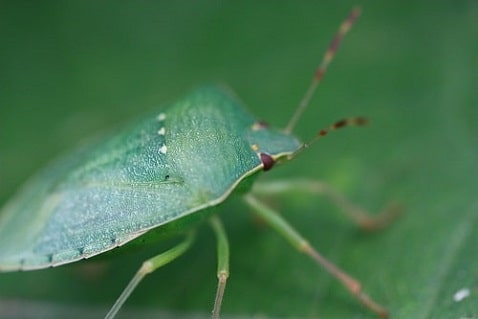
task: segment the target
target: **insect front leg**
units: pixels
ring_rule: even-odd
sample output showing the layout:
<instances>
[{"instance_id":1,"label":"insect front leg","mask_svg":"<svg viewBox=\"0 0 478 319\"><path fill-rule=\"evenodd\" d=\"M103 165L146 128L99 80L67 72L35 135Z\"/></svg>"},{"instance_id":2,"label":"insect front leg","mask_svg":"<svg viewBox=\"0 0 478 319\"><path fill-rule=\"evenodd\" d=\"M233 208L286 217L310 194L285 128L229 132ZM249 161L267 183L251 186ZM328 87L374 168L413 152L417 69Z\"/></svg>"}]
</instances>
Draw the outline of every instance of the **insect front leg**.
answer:
<instances>
[{"instance_id":1,"label":"insect front leg","mask_svg":"<svg viewBox=\"0 0 478 319\"><path fill-rule=\"evenodd\" d=\"M352 295L368 308L377 314L383 319L388 318L388 313L386 309L376 302L363 291L361 283L357 280L346 273L323 256L314 248L309 243L306 239L275 211L270 208L258 200L252 193L245 195L244 199L263 220L285 238L294 247L299 251L306 254L318 264L323 267L346 287Z\"/></svg>"},{"instance_id":2,"label":"insect front leg","mask_svg":"<svg viewBox=\"0 0 478 319\"><path fill-rule=\"evenodd\" d=\"M251 193L261 196L288 194L295 192L307 193L325 196L327 198L339 207L344 214L362 228L368 230L377 230L388 226L400 214L402 210L400 205L396 203L391 203L387 205L377 214L372 214L360 207L352 203L341 193L335 190L328 184L319 180L301 179L295 180L279 181L256 183L253 188Z\"/></svg>"},{"instance_id":3,"label":"insect front leg","mask_svg":"<svg viewBox=\"0 0 478 319\"><path fill-rule=\"evenodd\" d=\"M123 291L120 296L105 317L105 319L113 319L116 315L124 303L140 282L145 276L153 272L159 268L165 265L174 260L180 256L190 247L193 242L194 238L194 232L190 232L187 236L181 243L174 247L168 250L145 261L132 279L127 286Z\"/></svg>"}]
</instances>

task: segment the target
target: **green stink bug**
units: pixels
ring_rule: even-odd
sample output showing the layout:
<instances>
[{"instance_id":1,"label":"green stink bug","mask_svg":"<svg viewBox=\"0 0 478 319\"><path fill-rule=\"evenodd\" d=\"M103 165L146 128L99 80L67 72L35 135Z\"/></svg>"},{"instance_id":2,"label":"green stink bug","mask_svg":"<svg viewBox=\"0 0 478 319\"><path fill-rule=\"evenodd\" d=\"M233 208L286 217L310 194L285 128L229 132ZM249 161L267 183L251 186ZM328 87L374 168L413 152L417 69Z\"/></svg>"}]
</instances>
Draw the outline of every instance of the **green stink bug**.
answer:
<instances>
[{"instance_id":1,"label":"green stink bug","mask_svg":"<svg viewBox=\"0 0 478 319\"><path fill-rule=\"evenodd\" d=\"M311 87L285 132L271 129L247 113L230 94L216 88L203 88L194 92L151 117L98 144L79 150L58 162L30 181L18 195L4 207L0 224L0 271L31 270L60 265L91 257L125 244L145 234L179 222L193 214L202 213L225 200L232 192L249 190L255 176L263 170L270 170L274 163L291 159L306 146L290 134L315 88L323 76L340 40L359 14L355 9L345 22L327 53L323 63L319 68ZM260 202L256 196L284 192L289 187L301 187L317 192L317 183L283 184L277 183L255 187L245 196L246 202L256 210L262 218L281 233L296 247L309 255L335 275L359 300L384 317L386 311L361 291L359 284L323 258L288 224ZM183 243L145 262L108 315L112 318L144 275L181 255L190 245L192 235L188 235ZM218 236L219 248L219 283L213 317L218 318L228 272L228 244L218 217L212 217L211 224ZM362 124L362 119L338 121L331 129L350 124ZM322 130L318 136L324 136L328 130Z\"/></svg>"}]
</instances>

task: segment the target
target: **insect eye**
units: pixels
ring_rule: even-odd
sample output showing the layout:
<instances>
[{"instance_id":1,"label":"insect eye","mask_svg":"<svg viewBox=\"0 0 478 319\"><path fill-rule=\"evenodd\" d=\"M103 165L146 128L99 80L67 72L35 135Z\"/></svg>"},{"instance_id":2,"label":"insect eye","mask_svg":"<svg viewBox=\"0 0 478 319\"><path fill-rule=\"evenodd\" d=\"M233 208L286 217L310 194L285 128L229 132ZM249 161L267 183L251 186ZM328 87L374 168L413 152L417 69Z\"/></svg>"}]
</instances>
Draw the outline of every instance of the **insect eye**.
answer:
<instances>
[{"instance_id":1,"label":"insect eye","mask_svg":"<svg viewBox=\"0 0 478 319\"><path fill-rule=\"evenodd\" d=\"M264 171L268 171L269 170L274 166L275 162L273 158L269 155L265 153L261 153L259 154L263 167Z\"/></svg>"},{"instance_id":2,"label":"insect eye","mask_svg":"<svg viewBox=\"0 0 478 319\"><path fill-rule=\"evenodd\" d=\"M269 126L267 122L261 120L256 122L252 125L252 130L255 131L256 131L268 128L268 126Z\"/></svg>"}]
</instances>

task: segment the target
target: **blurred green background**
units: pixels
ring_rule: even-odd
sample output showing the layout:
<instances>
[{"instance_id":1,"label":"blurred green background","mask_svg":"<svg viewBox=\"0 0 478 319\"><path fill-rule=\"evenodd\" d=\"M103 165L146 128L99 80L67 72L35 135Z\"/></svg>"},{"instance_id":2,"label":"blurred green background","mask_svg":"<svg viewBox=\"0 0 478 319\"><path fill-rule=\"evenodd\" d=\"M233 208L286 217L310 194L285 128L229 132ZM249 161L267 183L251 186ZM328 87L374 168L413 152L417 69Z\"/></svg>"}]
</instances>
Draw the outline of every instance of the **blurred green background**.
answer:
<instances>
[{"instance_id":1,"label":"blurred green background","mask_svg":"<svg viewBox=\"0 0 478 319\"><path fill-rule=\"evenodd\" d=\"M324 199L294 194L274 204L324 255L361 280L367 292L390 309L393 318L478 318L477 192L478 188L478 3L474 1L362 1L363 15L343 44L327 76L295 132L306 140L319 129L344 116L361 115L369 117L372 125L364 129L353 128L334 133L290 163L262 176L268 180L303 176L326 180L355 202L375 212L391 199L401 201L407 213L388 230L370 234L359 230ZM85 139L108 131L177 98L204 82L222 82L232 87L255 115L281 127L287 122L338 25L356 2L273 1L187 1L163 2L141 1L48 1L44 2L2 1L0 7L0 203L4 203L26 179L57 156ZM223 307L224 318L375 318L326 273L288 246L282 238L256 221L240 200L234 199L222 207L222 217L229 233L232 253L230 278ZM132 254L34 272L0 274L0 318L100 318L117 297L144 258L165 249L161 244ZM119 318L208 318L215 290L215 242L210 230L203 226L197 242L185 256L149 277L135 291ZM466 287L471 295L458 303L453 298L455 292Z\"/></svg>"}]
</instances>

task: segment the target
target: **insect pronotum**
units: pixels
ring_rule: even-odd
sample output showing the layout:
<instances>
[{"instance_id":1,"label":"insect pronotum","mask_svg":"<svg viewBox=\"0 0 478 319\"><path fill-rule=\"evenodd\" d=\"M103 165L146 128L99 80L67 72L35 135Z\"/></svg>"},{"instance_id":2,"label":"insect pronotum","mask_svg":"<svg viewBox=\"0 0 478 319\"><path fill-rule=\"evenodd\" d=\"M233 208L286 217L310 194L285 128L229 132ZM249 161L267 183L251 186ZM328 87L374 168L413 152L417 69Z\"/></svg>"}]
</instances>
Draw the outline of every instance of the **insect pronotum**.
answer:
<instances>
[{"instance_id":1,"label":"insect pronotum","mask_svg":"<svg viewBox=\"0 0 478 319\"><path fill-rule=\"evenodd\" d=\"M360 283L325 258L296 230L273 210L260 201L258 197L277 195L297 188L313 194L324 194L336 203L361 226L368 228L383 227L395 214L397 209L389 209L373 217L351 204L341 195L320 181L304 180L252 184L254 176L269 170L277 163L289 161L304 149L330 131L351 125L363 125L367 121L362 118L350 118L339 121L321 131L308 143L302 143L291 133L323 77L343 38L360 14L356 7L343 22L328 49L295 113L284 130L273 129L249 114L231 93L219 87L203 87L162 109L158 113L128 127L109 138L78 150L61 159L30 180L20 192L6 204L1 213L0 226L0 271L33 270L63 265L94 256L131 242L141 236L160 233L170 226L184 225L194 215L207 214L218 241L218 286L212 315L212 319L218 319L229 272L229 247L225 231L218 216L211 214L209 208L220 204L233 193L242 193L246 203L271 227L278 231L294 247L310 257L334 276L359 301L382 318L387 318L387 311L363 291ZM167 251L146 260L105 317L113 318L144 276L182 255L192 243L195 233L187 228L184 241Z\"/></svg>"}]
</instances>

